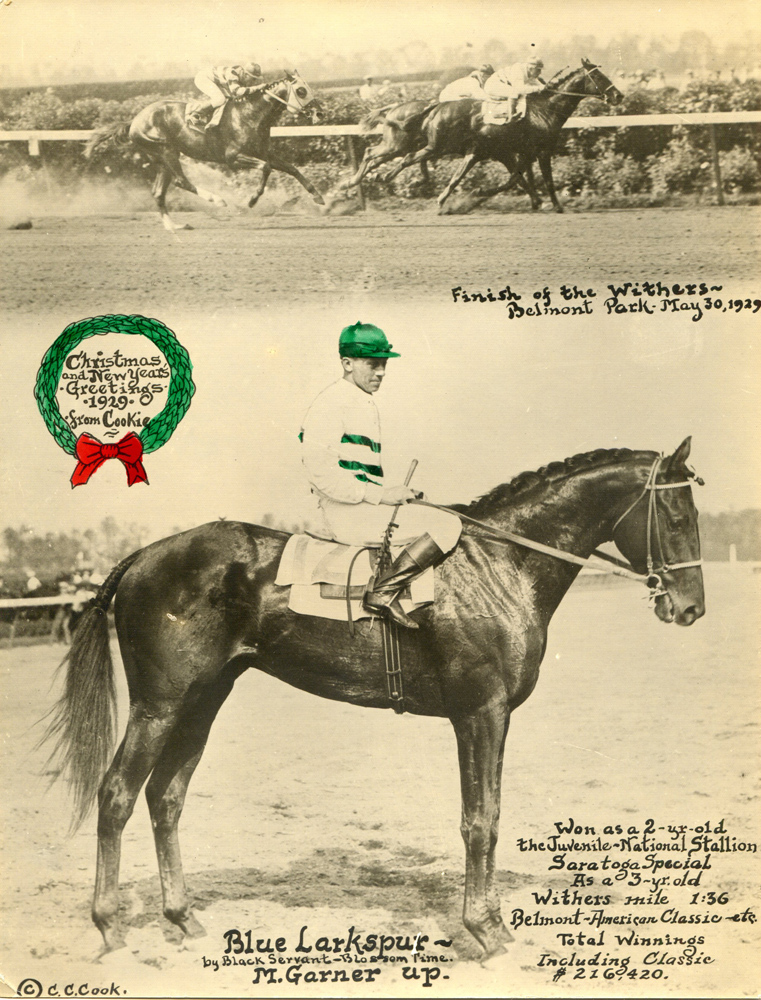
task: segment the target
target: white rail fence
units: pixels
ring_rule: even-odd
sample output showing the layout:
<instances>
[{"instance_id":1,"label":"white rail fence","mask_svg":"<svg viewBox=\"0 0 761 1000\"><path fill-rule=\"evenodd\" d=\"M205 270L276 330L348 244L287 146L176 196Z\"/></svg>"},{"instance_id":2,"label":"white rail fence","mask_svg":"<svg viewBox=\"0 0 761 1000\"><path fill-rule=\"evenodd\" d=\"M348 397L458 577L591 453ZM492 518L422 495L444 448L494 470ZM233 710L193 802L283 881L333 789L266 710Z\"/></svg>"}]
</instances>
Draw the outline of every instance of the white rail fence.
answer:
<instances>
[{"instance_id":1,"label":"white rail fence","mask_svg":"<svg viewBox=\"0 0 761 1000\"><path fill-rule=\"evenodd\" d=\"M761 122L761 111L737 111L733 112L704 112L639 115L608 115L592 117L570 117L563 128L589 128L675 126L709 126L709 131L715 180L719 204L724 204L719 161L716 140L716 126L728 124L752 124ZM295 126L272 127L271 136L279 138L310 137L346 137L349 157L353 167L356 162L358 152L353 138L366 135L380 134L383 129L379 126L366 133L359 124ZM0 131L0 142L27 142L29 154L33 156L41 156L40 143L54 141L87 141L93 134L93 130L16 130L12 131Z\"/></svg>"},{"instance_id":2,"label":"white rail fence","mask_svg":"<svg viewBox=\"0 0 761 1000\"><path fill-rule=\"evenodd\" d=\"M58 639L70 643L70 622L71 612L80 610L84 604L94 596L94 591L86 590L68 594L55 595L44 597L0 598L0 610L9 609L14 611L7 637L3 637L2 644L11 649L15 642L18 623L25 619L25 610L29 608L58 607L56 614L50 620L50 629L47 640L52 644Z\"/></svg>"}]
</instances>

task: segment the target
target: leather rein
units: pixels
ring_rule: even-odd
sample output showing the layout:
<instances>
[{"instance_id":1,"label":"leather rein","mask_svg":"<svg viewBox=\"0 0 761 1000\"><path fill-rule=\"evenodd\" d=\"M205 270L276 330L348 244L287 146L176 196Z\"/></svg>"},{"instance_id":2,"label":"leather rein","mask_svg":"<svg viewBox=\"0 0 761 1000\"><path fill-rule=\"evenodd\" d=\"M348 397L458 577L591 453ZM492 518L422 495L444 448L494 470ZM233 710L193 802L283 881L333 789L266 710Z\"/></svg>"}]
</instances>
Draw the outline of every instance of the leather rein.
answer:
<instances>
[{"instance_id":1,"label":"leather rein","mask_svg":"<svg viewBox=\"0 0 761 1000\"><path fill-rule=\"evenodd\" d=\"M593 568L608 574L617 575L646 584L653 599L667 594L661 574L675 570L691 568L702 565L702 559L673 563L666 562L662 541L657 506L657 493L661 490L691 486L692 477L700 486L704 483L699 477L692 475L686 480L674 483L657 483L657 476L664 457L660 455L653 463L642 491L627 509L616 521L612 530L612 534L645 496L649 494L647 526L647 573L637 573L631 565L615 557L596 549L586 558L492 526L451 508L422 500L412 500L411 503L430 507L445 511L492 534L495 538L522 546L579 566ZM656 538L660 562L659 566L655 566L652 543L653 534ZM602 561L602 565L589 562L592 556Z\"/></svg>"},{"instance_id":2,"label":"leather rein","mask_svg":"<svg viewBox=\"0 0 761 1000\"><path fill-rule=\"evenodd\" d=\"M599 66L593 66L590 70L585 67L581 67L585 77L590 78L597 89L597 94L588 94L585 92L566 91L553 86L550 80L545 88L545 91L559 95L581 97L598 96L605 100L609 91L617 89L613 83L609 82L608 85L601 90L598 83L593 74L593 70L599 70Z\"/></svg>"}]
</instances>

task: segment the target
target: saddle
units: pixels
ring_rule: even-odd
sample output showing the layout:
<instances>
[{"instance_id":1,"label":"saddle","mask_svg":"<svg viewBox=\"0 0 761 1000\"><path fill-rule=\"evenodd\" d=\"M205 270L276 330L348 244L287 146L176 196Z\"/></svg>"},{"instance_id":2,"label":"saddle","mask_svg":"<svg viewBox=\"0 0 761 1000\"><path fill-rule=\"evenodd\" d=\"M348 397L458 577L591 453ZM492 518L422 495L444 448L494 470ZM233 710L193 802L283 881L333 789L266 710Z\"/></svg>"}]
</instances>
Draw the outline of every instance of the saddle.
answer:
<instances>
[{"instance_id":1,"label":"saddle","mask_svg":"<svg viewBox=\"0 0 761 1000\"><path fill-rule=\"evenodd\" d=\"M510 98L494 101L483 101L481 109L483 124L504 125L524 118L526 113L526 95L522 94L518 99L513 116L509 116Z\"/></svg>"},{"instance_id":2,"label":"saddle","mask_svg":"<svg viewBox=\"0 0 761 1000\"><path fill-rule=\"evenodd\" d=\"M304 534L295 534L289 539L281 557L275 584L290 587L289 609L297 613L343 621L355 620L372 616L363 606L363 598L376 567L381 545L363 547L346 545L335 541ZM413 580L401 597L401 604L406 613L434 601L434 569L429 569ZM391 546L392 560L404 546Z\"/></svg>"},{"instance_id":3,"label":"saddle","mask_svg":"<svg viewBox=\"0 0 761 1000\"><path fill-rule=\"evenodd\" d=\"M211 101L206 99L191 99L186 103L185 119L188 126L199 128L203 130L218 126L228 101L215 109Z\"/></svg>"}]
</instances>

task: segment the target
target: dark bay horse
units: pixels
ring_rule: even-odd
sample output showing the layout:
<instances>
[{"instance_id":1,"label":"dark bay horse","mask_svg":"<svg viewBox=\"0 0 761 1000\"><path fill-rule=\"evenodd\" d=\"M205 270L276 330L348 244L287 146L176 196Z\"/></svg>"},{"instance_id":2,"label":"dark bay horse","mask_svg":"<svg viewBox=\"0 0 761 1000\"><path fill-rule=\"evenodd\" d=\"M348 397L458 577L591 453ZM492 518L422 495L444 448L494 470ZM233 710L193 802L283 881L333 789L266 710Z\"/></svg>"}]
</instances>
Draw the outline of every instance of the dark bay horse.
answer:
<instances>
[{"instance_id":1,"label":"dark bay horse","mask_svg":"<svg viewBox=\"0 0 761 1000\"><path fill-rule=\"evenodd\" d=\"M413 100L399 104L377 109L371 112L363 118L361 123L364 130L368 133L378 125L382 125L382 140L375 145L367 148L357 170L350 180L341 185L346 189L357 186L367 174L385 163L397 158L414 154L426 144L426 135L422 129L422 124L426 116L436 106L436 102ZM384 181L388 183L396 177L407 165L404 160L385 176ZM429 179L427 160L420 163L424 179L427 183Z\"/></svg>"},{"instance_id":2,"label":"dark bay horse","mask_svg":"<svg viewBox=\"0 0 761 1000\"><path fill-rule=\"evenodd\" d=\"M80 620L69 655L64 691L46 736L55 738L63 772L71 780L79 822L99 797L98 848L93 917L109 950L125 943L118 922L118 880L121 834L144 782L154 832L166 917L192 937L205 932L192 912L182 872L177 828L189 781L201 757L213 720L241 672L254 667L315 695L368 707L389 708L379 629L361 627L352 638L345 623L299 615L288 610L288 590L273 583L287 534L255 525L219 521L164 539L133 554L115 567ZM705 613L696 511L692 501L689 438L667 459L648 451L599 450L521 475L457 511L482 522L480 528L468 524L458 547L436 571L437 603L416 612L421 629L401 636L406 706L414 714L449 718L456 734L462 788L462 830L466 855L464 922L487 954L498 953L512 938L502 919L494 876L504 745L511 713L532 693L545 649L549 620L579 571L579 565L493 537L496 530L509 531L582 557L611 538L638 573L648 574L659 619L687 626ZM116 627L130 694L130 713L124 737L112 761L114 685L106 611L114 595Z\"/></svg>"},{"instance_id":3,"label":"dark bay horse","mask_svg":"<svg viewBox=\"0 0 761 1000\"><path fill-rule=\"evenodd\" d=\"M504 164L512 176L506 185L481 194L481 198L489 197L519 183L529 192L534 210L541 204L534 182L531 165L534 160L538 161L549 194L556 211L562 212L552 177L551 160L563 126L585 96L598 96L614 106L624 97L596 65L583 58L581 67L556 80L544 90L527 96L525 116L506 124L483 124L483 103L467 99L439 104L424 120L422 128L426 135L426 146L405 157L403 166L434 160L448 154L463 155L463 160L438 198L439 206L443 204L459 183L476 163L486 160L495 160Z\"/></svg>"},{"instance_id":4,"label":"dark bay horse","mask_svg":"<svg viewBox=\"0 0 761 1000\"><path fill-rule=\"evenodd\" d=\"M276 153L271 146L270 130L286 109L296 114L311 105L316 112L319 106L309 85L297 74L287 74L284 78L270 84L263 90L240 100L228 100L218 126L202 134L187 127L185 120L185 103L178 101L159 101L147 106L130 122L122 122L97 131L85 147L88 158L102 146L110 142L130 143L157 165L157 170L152 189L164 226L169 230L185 228L172 222L166 208L166 193L172 183L215 204L225 206L224 200L215 194L192 184L183 171L180 154L199 161L224 164L233 169L263 165L259 186L247 203L251 208L262 195L271 171L275 169L293 176L312 196L317 204L324 204L324 200L314 186L290 163Z\"/></svg>"}]
</instances>

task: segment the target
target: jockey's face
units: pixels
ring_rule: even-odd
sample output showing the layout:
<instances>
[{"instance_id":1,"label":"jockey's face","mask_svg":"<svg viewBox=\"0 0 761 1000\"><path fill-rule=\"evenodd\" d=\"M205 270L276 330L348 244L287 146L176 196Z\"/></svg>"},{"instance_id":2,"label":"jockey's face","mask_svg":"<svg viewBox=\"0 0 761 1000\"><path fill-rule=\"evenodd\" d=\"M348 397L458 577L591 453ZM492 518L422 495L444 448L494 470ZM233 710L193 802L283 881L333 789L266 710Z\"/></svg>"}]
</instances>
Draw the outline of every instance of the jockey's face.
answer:
<instances>
[{"instance_id":1,"label":"jockey's face","mask_svg":"<svg viewBox=\"0 0 761 1000\"><path fill-rule=\"evenodd\" d=\"M344 370L344 378L351 382L367 393L375 393L379 389L385 373L387 358L349 358L345 357L341 359Z\"/></svg>"}]
</instances>

